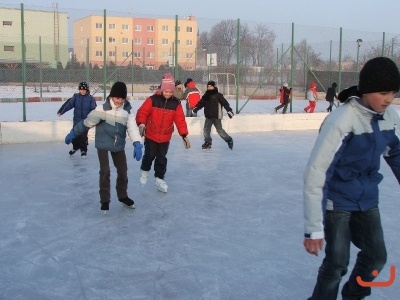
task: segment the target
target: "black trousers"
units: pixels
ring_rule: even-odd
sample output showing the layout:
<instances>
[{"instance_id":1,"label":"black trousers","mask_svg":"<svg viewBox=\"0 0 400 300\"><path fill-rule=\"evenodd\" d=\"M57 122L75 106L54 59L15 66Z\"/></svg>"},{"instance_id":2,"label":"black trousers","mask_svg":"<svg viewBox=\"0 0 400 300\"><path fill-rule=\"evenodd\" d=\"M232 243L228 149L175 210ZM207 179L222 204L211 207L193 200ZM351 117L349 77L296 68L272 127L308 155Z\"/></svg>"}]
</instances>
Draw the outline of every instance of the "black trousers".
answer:
<instances>
[{"instance_id":1,"label":"black trousers","mask_svg":"<svg viewBox=\"0 0 400 300\"><path fill-rule=\"evenodd\" d=\"M146 138L144 142L145 149L144 154L142 159L141 170L145 171L149 171L151 168L153 160L155 160L154 166L155 176L163 180L167 169L167 157L166 157L169 147L170 142L158 143L152 140Z\"/></svg>"},{"instance_id":2,"label":"black trousers","mask_svg":"<svg viewBox=\"0 0 400 300\"><path fill-rule=\"evenodd\" d=\"M115 167L117 171L116 188L117 195L118 199L127 197L128 178L127 175L127 162L125 152L124 150L117 152L112 152L105 150L101 149L97 149L100 167L99 176L99 187L100 201L101 203L110 202L111 197L110 194L110 176L109 155L110 152Z\"/></svg>"},{"instance_id":3,"label":"black trousers","mask_svg":"<svg viewBox=\"0 0 400 300\"><path fill-rule=\"evenodd\" d=\"M73 149L75 151L80 149L82 153L83 152L87 152L88 146L88 131L87 131L82 134L78 136L72 141Z\"/></svg>"}]
</instances>

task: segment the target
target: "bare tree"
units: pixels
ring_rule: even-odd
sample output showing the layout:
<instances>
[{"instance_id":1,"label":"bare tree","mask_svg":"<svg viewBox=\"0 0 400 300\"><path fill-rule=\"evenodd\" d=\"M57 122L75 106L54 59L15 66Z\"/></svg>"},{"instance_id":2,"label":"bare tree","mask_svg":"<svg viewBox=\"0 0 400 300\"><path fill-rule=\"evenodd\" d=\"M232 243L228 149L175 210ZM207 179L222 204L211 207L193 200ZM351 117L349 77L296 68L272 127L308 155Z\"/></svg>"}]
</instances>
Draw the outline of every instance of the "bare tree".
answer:
<instances>
[{"instance_id":1,"label":"bare tree","mask_svg":"<svg viewBox=\"0 0 400 300\"><path fill-rule=\"evenodd\" d=\"M224 20L218 23L211 28L210 37L210 46L208 50L209 52L214 51L216 52L219 60L224 61L229 65L235 51L236 40L237 32L237 20Z\"/></svg>"}]
</instances>

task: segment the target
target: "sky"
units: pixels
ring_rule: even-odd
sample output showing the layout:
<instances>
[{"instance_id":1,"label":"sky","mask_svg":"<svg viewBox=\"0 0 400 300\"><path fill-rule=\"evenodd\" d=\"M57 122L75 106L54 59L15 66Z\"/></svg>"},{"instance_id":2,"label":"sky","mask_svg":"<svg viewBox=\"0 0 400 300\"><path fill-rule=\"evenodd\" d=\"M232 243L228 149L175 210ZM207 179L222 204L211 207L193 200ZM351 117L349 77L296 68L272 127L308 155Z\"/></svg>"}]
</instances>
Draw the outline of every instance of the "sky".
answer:
<instances>
[{"instance_id":1,"label":"sky","mask_svg":"<svg viewBox=\"0 0 400 300\"><path fill-rule=\"evenodd\" d=\"M355 0L343 0L329 1L325 0L313 1L279 0L281 1L253 0L240 1L236 0L201 1L159 0L138 1L134 0L115 0L111 1L99 0L71 0L59 2L52 0L12 0L7 2L7 6L11 4L19 7L22 2L26 8L33 6L51 8L54 3L58 3L59 11L65 9L80 9L89 11L106 11L125 12L136 15L187 16L191 14L202 19L240 19L244 21L252 21L282 24L292 23L302 25L349 29L361 31L395 33L399 32L398 19L398 13L400 9L400 1L396 0L375 1Z\"/></svg>"}]
</instances>

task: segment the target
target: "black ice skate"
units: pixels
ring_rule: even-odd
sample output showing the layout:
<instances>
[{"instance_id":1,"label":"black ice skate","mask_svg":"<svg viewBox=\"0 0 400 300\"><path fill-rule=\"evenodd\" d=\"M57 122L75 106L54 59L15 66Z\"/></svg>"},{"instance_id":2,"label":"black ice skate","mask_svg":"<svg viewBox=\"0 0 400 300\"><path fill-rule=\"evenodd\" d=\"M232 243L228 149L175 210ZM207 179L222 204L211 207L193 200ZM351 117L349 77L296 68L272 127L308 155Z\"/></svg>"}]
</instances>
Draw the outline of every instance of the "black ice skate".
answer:
<instances>
[{"instance_id":1,"label":"black ice skate","mask_svg":"<svg viewBox=\"0 0 400 300\"><path fill-rule=\"evenodd\" d=\"M228 144L228 146L232 151L233 147L233 141L231 138L231 140L227 142Z\"/></svg>"},{"instance_id":2,"label":"black ice skate","mask_svg":"<svg viewBox=\"0 0 400 300\"><path fill-rule=\"evenodd\" d=\"M122 198L118 200L126 206L132 209L134 209L135 208L134 201L128 197L124 197L126 198Z\"/></svg>"},{"instance_id":3,"label":"black ice skate","mask_svg":"<svg viewBox=\"0 0 400 300\"><path fill-rule=\"evenodd\" d=\"M108 213L106 212L109 211L109 203L107 202L103 202L105 203L101 203L101 209L104 213L104 214Z\"/></svg>"},{"instance_id":4,"label":"black ice skate","mask_svg":"<svg viewBox=\"0 0 400 300\"><path fill-rule=\"evenodd\" d=\"M202 149L210 149L211 147L211 143L206 142L202 145Z\"/></svg>"}]
</instances>

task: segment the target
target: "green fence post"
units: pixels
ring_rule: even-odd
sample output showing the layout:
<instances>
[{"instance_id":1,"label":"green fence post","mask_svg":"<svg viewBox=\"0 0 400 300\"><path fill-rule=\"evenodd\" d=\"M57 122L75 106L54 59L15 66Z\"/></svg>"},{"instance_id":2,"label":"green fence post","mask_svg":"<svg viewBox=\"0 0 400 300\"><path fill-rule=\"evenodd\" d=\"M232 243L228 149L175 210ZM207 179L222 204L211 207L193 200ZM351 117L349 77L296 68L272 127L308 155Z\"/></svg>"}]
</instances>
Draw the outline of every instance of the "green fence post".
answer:
<instances>
[{"instance_id":1,"label":"green fence post","mask_svg":"<svg viewBox=\"0 0 400 300\"><path fill-rule=\"evenodd\" d=\"M90 74L89 57L89 39L87 39L86 52L86 81L89 85L90 78Z\"/></svg>"},{"instance_id":2,"label":"green fence post","mask_svg":"<svg viewBox=\"0 0 400 300\"><path fill-rule=\"evenodd\" d=\"M42 62L42 57L41 40L41 36L39 36L39 63L40 63L39 67L39 71L40 89L39 87L40 93L40 97L42 100L42 87L43 79Z\"/></svg>"},{"instance_id":3,"label":"green fence post","mask_svg":"<svg viewBox=\"0 0 400 300\"><path fill-rule=\"evenodd\" d=\"M104 42L103 45L103 91L104 89L103 93L104 101L106 98L106 93L107 75L106 56L106 10L104 10L104 23L103 38Z\"/></svg>"},{"instance_id":4,"label":"green fence post","mask_svg":"<svg viewBox=\"0 0 400 300\"><path fill-rule=\"evenodd\" d=\"M292 30L291 47L291 63L290 80L290 87L293 88L293 83L294 63L294 23L292 23ZM292 93L290 93L290 112L292 112Z\"/></svg>"},{"instance_id":5,"label":"green fence post","mask_svg":"<svg viewBox=\"0 0 400 300\"><path fill-rule=\"evenodd\" d=\"M341 78L342 60L342 38L343 40L342 31L342 27L340 27L340 32L339 49L339 69L338 80L339 78L338 86L338 90L341 91Z\"/></svg>"},{"instance_id":6,"label":"green fence post","mask_svg":"<svg viewBox=\"0 0 400 300\"><path fill-rule=\"evenodd\" d=\"M26 122L26 95L25 91L26 85L26 53L24 34L24 7L22 3L21 4L21 44L22 62L21 67L22 65L22 90L23 110L23 121Z\"/></svg>"},{"instance_id":7,"label":"green fence post","mask_svg":"<svg viewBox=\"0 0 400 300\"><path fill-rule=\"evenodd\" d=\"M385 48L385 32L383 32L382 45L381 57L382 56L384 56Z\"/></svg>"},{"instance_id":8,"label":"green fence post","mask_svg":"<svg viewBox=\"0 0 400 300\"><path fill-rule=\"evenodd\" d=\"M238 105L239 103L239 93L240 71L239 67L240 57L240 19L237 19L237 30L236 49L236 55L237 59L236 70L236 113L237 115L239 111Z\"/></svg>"}]
</instances>

